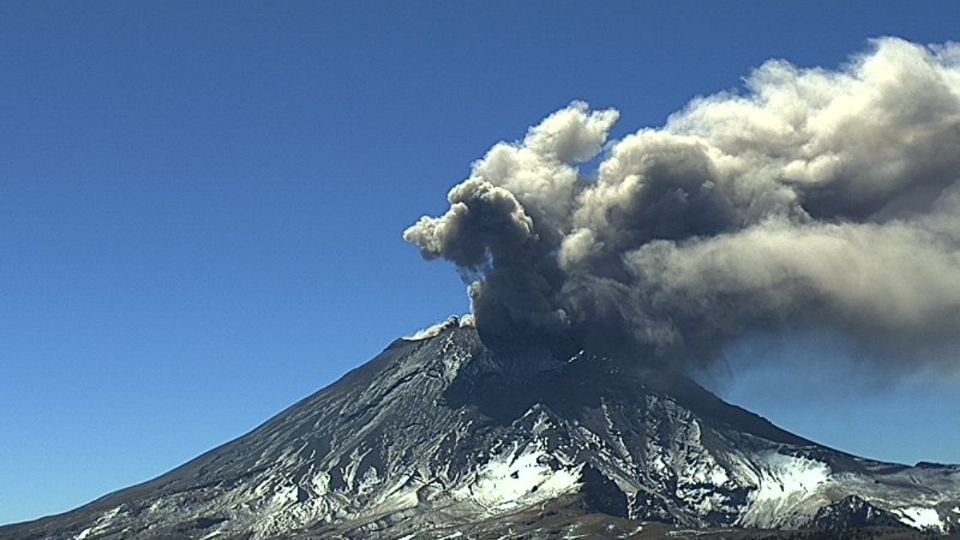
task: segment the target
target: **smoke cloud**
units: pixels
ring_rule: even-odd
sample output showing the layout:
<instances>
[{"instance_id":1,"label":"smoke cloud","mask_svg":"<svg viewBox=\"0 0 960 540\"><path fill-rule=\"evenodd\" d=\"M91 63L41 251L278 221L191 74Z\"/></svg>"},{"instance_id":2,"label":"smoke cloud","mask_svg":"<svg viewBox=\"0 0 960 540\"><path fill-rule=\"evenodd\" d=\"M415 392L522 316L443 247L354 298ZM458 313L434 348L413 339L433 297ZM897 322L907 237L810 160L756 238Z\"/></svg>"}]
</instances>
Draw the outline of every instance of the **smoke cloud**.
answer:
<instances>
[{"instance_id":1,"label":"smoke cloud","mask_svg":"<svg viewBox=\"0 0 960 540\"><path fill-rule=\"evenodd\" d=\"M909 369L920 362L960 364L956 355L914 354L913 363L902 362L908 352L941 350L960 336L960 44L924 46L884 37L838 70L803 69L781 60L768 61L746 79L745 90L696 98L659 128L645 128L612 143L607 138L619 115L615 110L594 111L580 101L552 114L515 143L498 142L449 193L450 211L439 217L423 217L403 234L426 258L451 260L470 280L469 291L478 329L485 339L530 342L565 342L595 349L641 351L652 361L684 366L710 362L727 342L755 331L822 326L837 329L876 353L876 360ZM587 178L579 167L604 153L596 174Z\"/></svg>"}]
</instances>

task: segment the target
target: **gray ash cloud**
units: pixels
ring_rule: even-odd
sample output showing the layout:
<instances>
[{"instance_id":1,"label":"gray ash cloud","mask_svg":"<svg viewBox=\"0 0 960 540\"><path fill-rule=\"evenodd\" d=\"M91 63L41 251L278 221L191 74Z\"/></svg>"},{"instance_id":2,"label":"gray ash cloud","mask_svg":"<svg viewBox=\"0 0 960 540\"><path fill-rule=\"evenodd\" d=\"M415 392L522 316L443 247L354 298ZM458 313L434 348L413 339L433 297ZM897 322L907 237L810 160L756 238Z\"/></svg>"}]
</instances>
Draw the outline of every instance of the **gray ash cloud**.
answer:
<instances>
[{"instance_id":1,"label":"gray ash cloud","mask_svg":"<svg viewBox=\"0 0 960 540\"><path fill-rule=\"evenodd\" d=\"M919 362L957 364L948 352L960 331L960 44L924 46L884 37L838 70L800 68L780 59L767 62L746 78L744 90L696 98L659 128L644 128L615 142L607 139L619 115L615 110L593 110L579 101L550 115L517 142L499 142L473 166L469 177L449 192L450 211L439 217L423 217L403 234L426 258L452 261L469 279L472 305L480 335L529 343L562 339L591 348L642 350L647 358L675 365L710 362L725 344L750 332L822 325L841 331L875 353L876 360L900 369L913 369ZM586 178L579 168L601 155L596 177Z\"/></svg>"}]
</instances>

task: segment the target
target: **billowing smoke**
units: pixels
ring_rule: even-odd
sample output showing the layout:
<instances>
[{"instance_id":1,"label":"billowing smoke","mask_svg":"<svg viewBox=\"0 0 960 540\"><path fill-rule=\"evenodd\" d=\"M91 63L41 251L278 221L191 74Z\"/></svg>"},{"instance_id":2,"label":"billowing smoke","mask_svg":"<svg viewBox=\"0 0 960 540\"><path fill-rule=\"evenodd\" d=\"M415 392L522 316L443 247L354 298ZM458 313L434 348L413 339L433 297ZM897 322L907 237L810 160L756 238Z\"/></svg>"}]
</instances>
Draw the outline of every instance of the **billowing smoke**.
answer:
<instances>
[{"instance_id":1,"label":"billowing smoke","mask_svg":"<svg viewBox=\"0 0 960 540\"><path fill-rule=\"evenodd\" d=\"M420 248L425 258L450 260L470 279L470 293L478 330L489 339L527 342L562 341L596 349L646 350L646 357L672 363L709 362L725 343L751 332L822 325L845 333L865 347L896 353L875 355L888 360L912 351L916 357L960 365L960 354L925 354L956 342L960 331L960 45L923 46L885 37L839 70L802 69L782 60L769 61L746 78L746 91L697 98L658 129L645 128L616 142L606 140L619 115L615 110L594 111L579 101L549 116L516 143L497 143L449 193L450 210L441 217L422 217L403 237ZM587 178L579 168L603 153L597 174Z\"/></svg>"}]
</instances>

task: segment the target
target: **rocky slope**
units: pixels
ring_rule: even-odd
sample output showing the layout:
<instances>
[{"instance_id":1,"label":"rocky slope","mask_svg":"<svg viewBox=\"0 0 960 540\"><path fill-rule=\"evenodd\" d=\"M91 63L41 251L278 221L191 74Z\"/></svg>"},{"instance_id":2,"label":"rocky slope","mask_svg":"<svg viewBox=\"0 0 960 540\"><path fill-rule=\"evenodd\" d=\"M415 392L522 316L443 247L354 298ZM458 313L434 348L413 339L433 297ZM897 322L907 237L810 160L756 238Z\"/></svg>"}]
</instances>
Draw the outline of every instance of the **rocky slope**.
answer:
<instances>
[{"instance_id":1,"label":"rocky slope","mask_svg":"<svg viewBox=\"0 0 960 540\"><path fill-rule=\"evenodd\" d=\"M647 371L583 353L559 360L546 353L496 354L484 346L474 329L451 322L424 339L397 341L375 359L283 412L250 433L152 481L110 495L66 514L0 528L0 538L258 538L281 537L354 538L508 538L525 534L531 538L559 538L582 529L607 537L626 537L674 528L813 529L839 530L860 527L896 527L941 534L960 530L960 467L940 465L907 466L878 462L835 451L781 430L760 417L724 402L685 377Z\"/></svg>"}]
</instances>

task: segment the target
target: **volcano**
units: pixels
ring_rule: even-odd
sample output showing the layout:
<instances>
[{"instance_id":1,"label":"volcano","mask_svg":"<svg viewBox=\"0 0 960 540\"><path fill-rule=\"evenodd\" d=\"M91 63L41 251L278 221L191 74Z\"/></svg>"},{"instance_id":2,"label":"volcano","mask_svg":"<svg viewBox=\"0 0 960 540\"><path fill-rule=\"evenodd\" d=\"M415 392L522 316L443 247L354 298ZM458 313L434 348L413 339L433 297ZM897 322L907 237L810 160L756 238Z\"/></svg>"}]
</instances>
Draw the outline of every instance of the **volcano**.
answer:
<instances>
[{"instance_id":1,"label":"volcano","mask_svg":"<svg viewBox=\"0 0 960 540\"><path fill-rule=\"evenodd\" d=\"M373 360L267 421L255 430L149 482L119 491L64 514L0 528L1 538L384 538L471 538L654 537L687 532L742 537L761 531L832 531L858 529L939 535L960 531L960 467L922 463L912 467L875 461L836 451L787 432L756 415L724 402L682 374L644 369L641 364L591 355L586 351L560 358L546 351L496 352L486 347L475 329L453 318L424 337L397 340Z\"/></svg>"}]
</instances>

